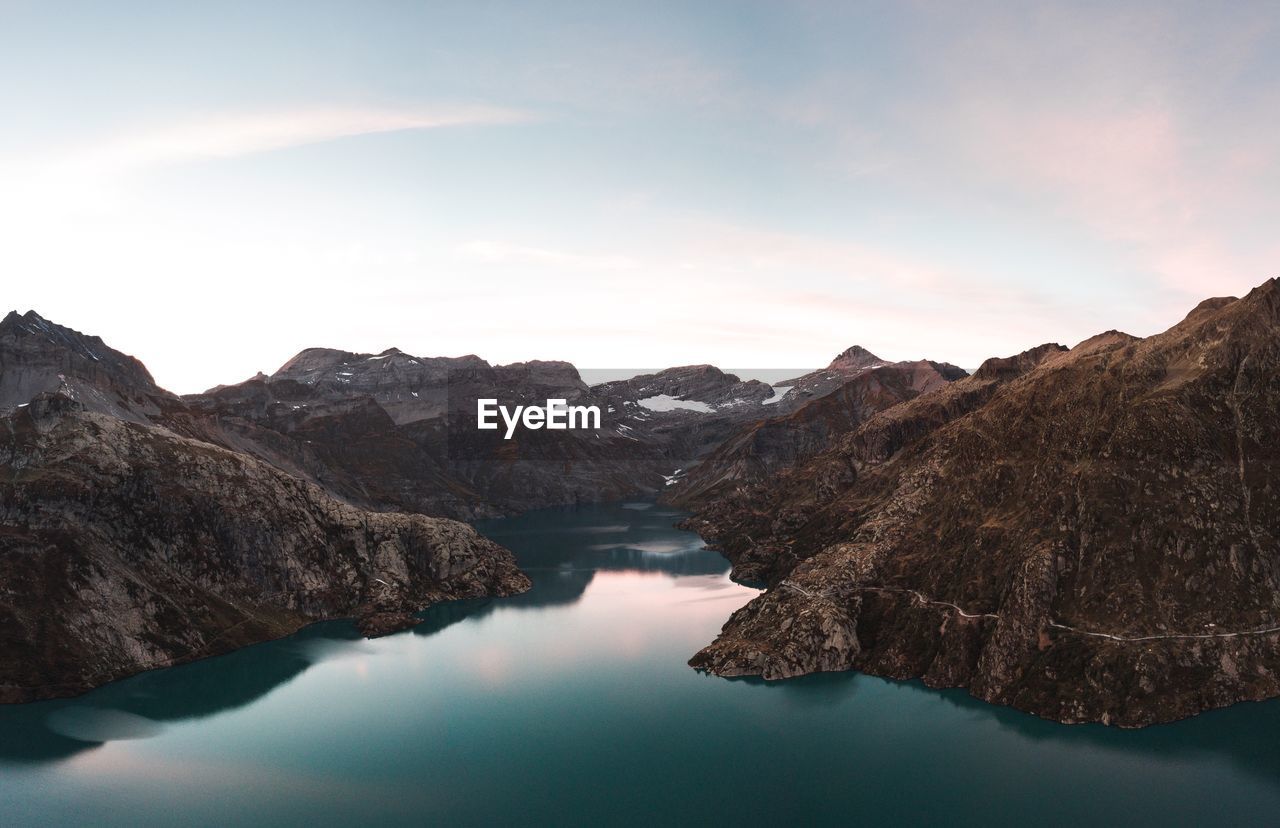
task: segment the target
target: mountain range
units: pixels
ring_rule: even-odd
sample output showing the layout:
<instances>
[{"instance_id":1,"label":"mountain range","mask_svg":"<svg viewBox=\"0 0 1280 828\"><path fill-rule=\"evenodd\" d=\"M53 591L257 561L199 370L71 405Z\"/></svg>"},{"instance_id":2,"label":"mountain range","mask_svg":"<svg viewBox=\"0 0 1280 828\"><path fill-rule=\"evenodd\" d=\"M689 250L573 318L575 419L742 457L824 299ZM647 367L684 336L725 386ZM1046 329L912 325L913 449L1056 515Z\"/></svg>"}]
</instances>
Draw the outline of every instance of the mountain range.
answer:
<instances>
[{"instance_id":1,"label":"mountain range","mask_svg":"<svg viewBox=\"0 0 1280 828\"><path fill-rule=\"evenodd\" d=\"M692 513L685 523L733 562L733 576L764 588L690 664L717 675L777 678L847 668L953 688L1060 721L1145 725L1240 701L1280 695L1280 530L1275 489L1277 391L1272 376L1280 357L1280 289L1272 279L1245 297L1207 300L1166 333L1142 339L1112 330L1069 348L1052 343L984 363L972 375L943 361L888 362L854 345L819 370L769 385L696 364L589 386L570 363L537 361L494 366L480 357L416 357L393 348L374 354L308 347L274 372L182 397L159 388L140 361L29 311L0 323L0 702L71 695L118 677L282 635L319 618L353 616L368 635L413 625L415 610L451 598L512 594L529 586L510 553L458 522L546 506L654 496ZM600 429L519 432L514 440L475 428L475 401L484 396L518 404L560 399L601 409Z\"/></svg>"}]
</instances>

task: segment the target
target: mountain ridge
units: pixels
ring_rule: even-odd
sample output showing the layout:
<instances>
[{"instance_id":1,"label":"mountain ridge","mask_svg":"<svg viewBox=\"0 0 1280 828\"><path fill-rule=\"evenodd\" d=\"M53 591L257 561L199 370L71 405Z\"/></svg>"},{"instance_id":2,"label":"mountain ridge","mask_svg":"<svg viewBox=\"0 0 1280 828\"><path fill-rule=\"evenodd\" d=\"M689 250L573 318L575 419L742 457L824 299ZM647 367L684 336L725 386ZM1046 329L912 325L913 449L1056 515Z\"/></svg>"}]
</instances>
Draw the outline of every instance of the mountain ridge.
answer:
<instances>
[{"instance_id":1,"label":"mountain ridge","mask_svg":"<svg viewBox=\"0 0 1280 828\"><path fill-rule=\"evenodd\" d=\"M1261 631L1280 624L1280 503L1271 482L1280 472L1274 413L1280 406L1274 375L1280 364L1280 287L1273 278L1241 299L1204 302L1169 330L1141 340L1110 332L1067 350L1052 345L988 365L970 378L878 414L834 447L740 501L715 504L693 522L738 562L741 576L762 576L772 587L732 616L716 641L692 658L695 667L724 675L759 674L775 679L814 671L854 669L895 678L921 678L933 687L965 687L976 697L1054 719L1142 726L1245 700L1280 696L1280 635Z\"/></svg>"}]
</instances>

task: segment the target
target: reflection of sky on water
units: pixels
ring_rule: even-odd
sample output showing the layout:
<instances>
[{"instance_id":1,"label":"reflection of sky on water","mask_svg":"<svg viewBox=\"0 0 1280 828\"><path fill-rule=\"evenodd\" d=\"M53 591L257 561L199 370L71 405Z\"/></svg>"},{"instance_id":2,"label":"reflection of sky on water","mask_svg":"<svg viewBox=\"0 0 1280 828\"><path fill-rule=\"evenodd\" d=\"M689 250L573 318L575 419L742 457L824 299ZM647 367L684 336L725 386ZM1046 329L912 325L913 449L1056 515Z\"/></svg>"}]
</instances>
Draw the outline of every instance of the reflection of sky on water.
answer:
<instances>
[{"instance_id":1,"label":"reflection of sky on water","mask_svg":"<svg viewBox=\"0 0 1280 828\"><path fill-rule=\"evenodd\" d=\"M754 591L728 580L726 564L656 512L616 507L544 512L485 524L482 529L516 551L536 583L529 595L504 601L468 601L432 608L414 631L365 642L346 621L319 624L286 639L185 666L136 676L77 699L0 709L0 796L8 824L200 822L350 823L790 820L947 821L959 824L1003 820L1075 823L1121 818L1154 822L1266 821L1280 804L1280 758L1273 746L1280 719L1278 704L1244 705L1170 727L1133 732L1056 725L973 701L966 694L846 674L813 676L791 682L729 681L695 674L684 663Z\"/></svg>"}]
</instances>

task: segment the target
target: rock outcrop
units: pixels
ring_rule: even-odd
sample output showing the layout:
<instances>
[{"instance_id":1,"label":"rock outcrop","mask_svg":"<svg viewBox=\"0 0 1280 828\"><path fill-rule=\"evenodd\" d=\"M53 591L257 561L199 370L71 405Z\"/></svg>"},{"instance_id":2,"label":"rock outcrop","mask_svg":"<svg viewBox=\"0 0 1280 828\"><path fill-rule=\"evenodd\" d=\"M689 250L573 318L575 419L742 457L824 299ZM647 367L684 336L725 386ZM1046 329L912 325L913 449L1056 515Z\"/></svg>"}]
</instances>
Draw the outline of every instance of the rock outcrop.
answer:
<instances>
[{"instance_id":1,"label":"rock outcrop","mask_svg":"<svg viewBox=\"0 0 1280 828\"><path fill-rule=\"evenodd\" d=\"M702 510L695 524L735 562L738 576L765 580L771 588L732 616L717 640L691 659L694 667L725 675L756 674L775 679L819 670L852 669L944 687L966 687L976 697L1065 722L1097 721L1132 727L1167 721L1236 702L1280 695L1280 385L1280 285L1273 279L1241 299L1211 299L1167 332L1143 340L1112 331L1067 350L1047 345L1014 358L989 361L973 375L879 413L830 448L763 485L714 502Z\"/></svg>"},{"instance_id":2,"label":"rock outcrop","mask_svg":"<svg viewBox=\"0 0 1280 828\"><path fill-rule=\"evenodd\" d=\"M318 486L285 473L253 457L147 425L88 410L64 393L42 394L0 421L0 703L72 695L135 672L217 654L253 642L283 636L316 619L355 616L369 632L380 633L412 623L411 613L443 600L513 594L530 586L510 553L458 522L412 514L365 511L334 498Z\"/></svg>"}]
</instances>

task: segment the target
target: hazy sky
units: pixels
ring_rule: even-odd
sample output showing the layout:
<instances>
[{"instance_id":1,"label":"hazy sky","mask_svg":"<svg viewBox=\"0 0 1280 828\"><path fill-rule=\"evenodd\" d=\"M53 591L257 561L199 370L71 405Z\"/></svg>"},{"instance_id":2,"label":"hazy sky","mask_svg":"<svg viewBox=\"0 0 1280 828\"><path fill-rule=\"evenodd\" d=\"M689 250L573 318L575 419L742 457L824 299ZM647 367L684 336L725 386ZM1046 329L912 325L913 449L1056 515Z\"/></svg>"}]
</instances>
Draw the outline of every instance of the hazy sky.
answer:
<instances>
[{"instance_id":1,"label":"hazy sky","mask_svg":"<svg viewBox=\"0 0 1280 828\"><path fill-rule=\"evenodd\" d=\"M1276 4L970 3L462 2L0 3L0 270L5 305L96 334L145 361L161 384L182 393L272 370L306 345L376 352L393 345L420 355L478 354L496 362L555 357L598 368L707 362L765 367L815 367L854 342L892 359L930 357L969 366L1049 340L1070 344L1113 326L1142 336L1167 327L1205 296L1241 293L1280 271L1280 42Z\"/></svg>"}]
</instances>

